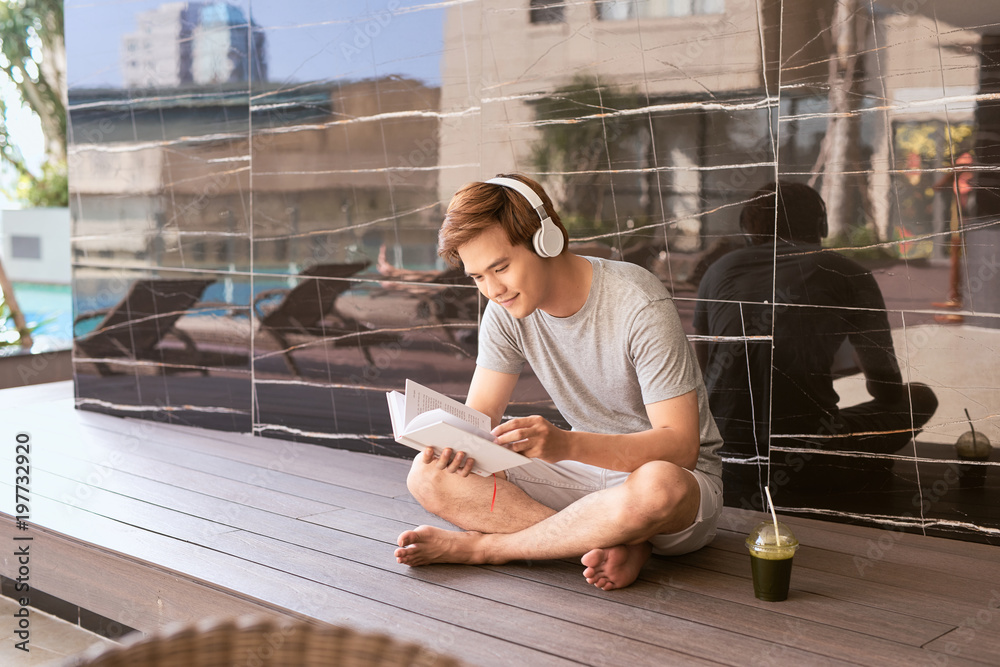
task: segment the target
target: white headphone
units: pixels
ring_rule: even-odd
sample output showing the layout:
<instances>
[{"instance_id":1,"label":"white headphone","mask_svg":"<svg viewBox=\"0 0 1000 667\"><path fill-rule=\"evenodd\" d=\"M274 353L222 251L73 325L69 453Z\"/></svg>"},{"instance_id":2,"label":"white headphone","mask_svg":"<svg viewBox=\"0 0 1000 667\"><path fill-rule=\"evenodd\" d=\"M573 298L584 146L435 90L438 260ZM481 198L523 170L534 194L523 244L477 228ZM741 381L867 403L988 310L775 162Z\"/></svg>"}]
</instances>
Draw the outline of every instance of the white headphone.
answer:
<instances>
[{"instance_id":1,"label":"white headphone","mask_svg":"<svg viewBox=\"0 0 1000 667\"><path fill-rule=\"evenodd\" d=\"M555 257L562 252L564 245L564 238L562 232L551 219L545 210L543 202L536 192L528 185L518 180L504 177L495 177L485 183L496 184L514 190L521 194L535 210L541 221L541 225L532 238L533 246L537 254L544 258Z\"/></svg>"}]
</instances>

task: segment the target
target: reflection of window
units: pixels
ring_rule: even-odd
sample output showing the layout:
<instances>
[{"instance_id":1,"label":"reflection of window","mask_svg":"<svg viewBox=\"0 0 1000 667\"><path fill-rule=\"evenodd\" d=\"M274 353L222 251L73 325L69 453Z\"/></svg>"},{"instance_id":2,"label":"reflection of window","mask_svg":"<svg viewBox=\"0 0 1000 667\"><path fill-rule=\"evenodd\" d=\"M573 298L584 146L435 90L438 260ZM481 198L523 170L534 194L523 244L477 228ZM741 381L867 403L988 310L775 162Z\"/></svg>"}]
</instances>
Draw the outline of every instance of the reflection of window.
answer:
<instances>
[{"instance_id":1,"label":"reflection of window","mask_svg":"<svg viewBox=\"0 0 1000 667\"><path fill-rule=\"evenodd\" d=\"M596 0L598 19L605 20L622 20L638 18L677 17L704 14L720 14L724 12L725 0Z\"/></svg>"},{"instance_id":2,"label":"reflection of window","mask_svg":"<svg viewBox=\"0 0 1000 667\"><path fill-rule=\"evenodd\" d=\"M37 236L25 236L11 235L11 250L12 258L19 259L41 259L41 238Z\"/></svg>"},{"instance_id":3,"label":"reflection of window","mask_svg":"<svg viewBox=\"0 0 1000 667\"><path fill-rule=\"evenodd\" d=\"M530 22L534 24L564 22L564 7L563 0L531 0L530 7Z\"/></svg>"},{"instance_id":4,"label":"reflection of window","mask_svg":"<svg viewBox=\"0 0 1000 667\"><path fill-rule=\"evenodd\" d=\"M288 261L289 246L288 239L283 238L275 241L274 248L274 259L278 261Z\"/></svg>"}]
</instances>

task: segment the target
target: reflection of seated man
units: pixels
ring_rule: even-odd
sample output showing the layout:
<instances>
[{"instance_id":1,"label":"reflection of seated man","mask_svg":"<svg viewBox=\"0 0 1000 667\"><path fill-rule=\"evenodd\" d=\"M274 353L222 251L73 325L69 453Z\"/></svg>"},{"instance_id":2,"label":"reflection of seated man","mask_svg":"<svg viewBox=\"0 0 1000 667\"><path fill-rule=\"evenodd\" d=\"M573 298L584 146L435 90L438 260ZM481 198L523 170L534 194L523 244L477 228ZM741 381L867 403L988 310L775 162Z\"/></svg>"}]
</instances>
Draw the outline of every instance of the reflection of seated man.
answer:
<instances>
[{"instance_id":1,"label":"reflection of seated man","mask_svg":"<svg viewBox=\"0 0 1000 667\"><path fill-rule=\"evenodd\" d=\"M804 446L891 454L907 444L932 415L938 404L933 392L923 384L904 385L893 349L890 328L881 291L871 273L856 262L834 252L821 250L820 240L826 235L825 203L814 189L802 184L780 182L777 208L774 182L758 191L741 213L740 226L753 245L726 254L709 268L700 284L694 322L696 334L738 338L700 343L697 347L710 396L711 409L724 439L724 458L768 460L768 418L772 435L790 434L830 436L807 440ZM846 338L852 343L872 401L840 410L831 372L835 355ZM727 501L739 503L758 489L757 465L729 464L723 467ZM820 456L807 456L813 471L824 463ZM784 437L782 445L803 446L802 441ZM820 470L827 481L834 481L827 470ZM743 336L763 336L762 340L744 340Z\"/></svg>"}]
</instances>

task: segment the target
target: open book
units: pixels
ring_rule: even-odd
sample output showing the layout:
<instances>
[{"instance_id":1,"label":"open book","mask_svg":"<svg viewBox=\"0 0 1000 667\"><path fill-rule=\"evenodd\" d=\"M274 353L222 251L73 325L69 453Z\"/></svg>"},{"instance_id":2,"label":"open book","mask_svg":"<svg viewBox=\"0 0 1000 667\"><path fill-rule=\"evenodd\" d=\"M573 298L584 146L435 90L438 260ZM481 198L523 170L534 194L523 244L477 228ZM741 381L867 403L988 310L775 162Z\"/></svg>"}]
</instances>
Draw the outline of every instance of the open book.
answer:
<instances>
[{"instance_id":1,"label":"open book","mask_svg":"<svg viewBox=\"0 0 1000 667\"><path fill-rule=\"evenodd\" d=\"M462 451L475 460L472 472L483 476L528 463L531 459L495 443L490 431L491 422L488 416L446 396L407 379L405 389L405 396L396 391L387 392L387 396L394 437L396 441L419 451L431 446L439 454L444 448L449 447L456 451Z\"/></svg>"}]
</instances>

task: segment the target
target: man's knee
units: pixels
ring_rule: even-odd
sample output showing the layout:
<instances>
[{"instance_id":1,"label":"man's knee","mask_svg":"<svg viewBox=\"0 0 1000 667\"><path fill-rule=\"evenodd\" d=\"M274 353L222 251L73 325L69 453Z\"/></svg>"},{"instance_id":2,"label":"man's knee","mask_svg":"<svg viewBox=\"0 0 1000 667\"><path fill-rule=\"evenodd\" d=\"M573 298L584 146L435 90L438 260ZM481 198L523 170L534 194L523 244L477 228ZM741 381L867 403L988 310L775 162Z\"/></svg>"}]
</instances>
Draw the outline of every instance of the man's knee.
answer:
<instances>
[{"instance_id":1,"label":"man's knee","mask_svg":"<svg viewBox=\"0 0 1000 667\"><path fill-rule=\"evenodd\" d=\"M408 473L406 482L408 490L417 502L425 509L434 514L441 516L442 512L454 505L454 498L461 494L462 485L468 483L466 479L455 473L440 470L435 463L424 463L422 453L416 456ZM504 479L501 472L497 474L498 479Z\"/></svg>"},{"instance_id":2,"label":"man's knee","mask_svg":"<svg viewBox=\"0 0 1000 667\"><path fill-rule=\"evenodd\" d=\"M687 514L692 509L696 512L700 498L698 485L692 474L679 466L665 461L653 461L642 466L631 474L629 479L635 491L629 512L634 512L646 522L661 523L669 521L681 514Z\"/></svg>"},{"instance_id":3,"label":"man's knee","mask_svg":"<svg viewBox=\"0 0 1000 667\"><path fill-rule=\"evenodd\" d=\"M918 428L923 426L932 417L938 406L938 400L933 390L925 384L921 383L912 383L908 385L910 401L911 401L914 426Z\"/></svg>"},{"instance_id":4,"label":"man's knee","mask_svg":"<svg viewBox=\"0 0 1000 667\"><path fill-rule=\"evenodd\" d=\"M433 502L435 488L434 477L435 468L423 462L423 455L421 451L414 459L406 479L407 488L411 494L425 509L430 509L427 505Z\"/></svg>"}]
</instances>

